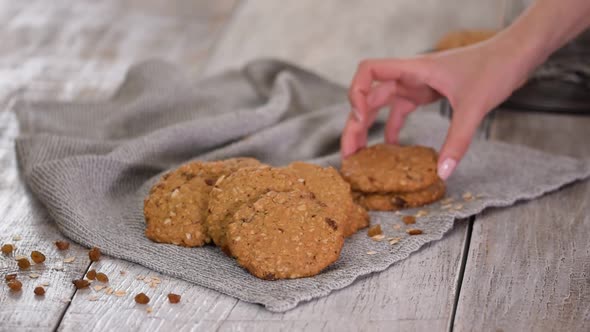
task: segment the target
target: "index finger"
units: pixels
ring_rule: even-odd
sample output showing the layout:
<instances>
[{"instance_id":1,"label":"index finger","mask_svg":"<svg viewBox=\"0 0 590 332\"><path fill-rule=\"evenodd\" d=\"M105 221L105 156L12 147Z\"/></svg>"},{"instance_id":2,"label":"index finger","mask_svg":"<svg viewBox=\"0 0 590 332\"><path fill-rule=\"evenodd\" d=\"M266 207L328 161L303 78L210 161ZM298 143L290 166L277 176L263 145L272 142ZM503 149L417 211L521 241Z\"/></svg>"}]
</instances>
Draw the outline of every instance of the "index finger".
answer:
<instances>
[{"instance_id":1,"label":"index finger","mask_svg":"<svg viewBox=\"0 0 590 332\"><path fill-rule=\"evenodd\" d=\"M377 81L394 80L392 81L398 80L401 76L401 71L399 67L400 62L396 60L368 59L370 60L363 60L359 65L351 83L348 94L349 99L351 106L360 119L360 123L365 123L369 110L366 99L368 94L371 89L373 82Z\"/></svg>"}]
</instances>

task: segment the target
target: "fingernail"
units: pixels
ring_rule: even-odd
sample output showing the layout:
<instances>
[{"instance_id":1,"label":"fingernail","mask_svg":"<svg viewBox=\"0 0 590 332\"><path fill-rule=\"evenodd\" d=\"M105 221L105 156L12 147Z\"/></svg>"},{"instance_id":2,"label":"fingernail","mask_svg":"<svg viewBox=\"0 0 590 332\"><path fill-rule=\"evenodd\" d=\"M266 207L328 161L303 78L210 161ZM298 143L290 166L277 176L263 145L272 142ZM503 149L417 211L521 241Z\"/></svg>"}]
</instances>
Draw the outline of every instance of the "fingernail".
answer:
<instances>
[{"instance_id":1,"label":"fingernail","mask_svg":"<svg viewBox=\"0 0 590 332\"><path fill-rule=\"evenodd\" d=\"M457 161L451 158L446 158L439 166L437 172L438 172L438 176L443 180L445 180L451 175L455 168L457 164Z\"/></svg>"},{"instance_id":2,"label":"fingernail","mask_svg":"<svg viewBox=\"0 0 590 332\"><path fill-rule=\"evenodd\" d=\"M361 122L362 122L360 114L355 108L352 108L351 110L354 117L356 121L360 123Z\"/></svg>"}]
</instances>

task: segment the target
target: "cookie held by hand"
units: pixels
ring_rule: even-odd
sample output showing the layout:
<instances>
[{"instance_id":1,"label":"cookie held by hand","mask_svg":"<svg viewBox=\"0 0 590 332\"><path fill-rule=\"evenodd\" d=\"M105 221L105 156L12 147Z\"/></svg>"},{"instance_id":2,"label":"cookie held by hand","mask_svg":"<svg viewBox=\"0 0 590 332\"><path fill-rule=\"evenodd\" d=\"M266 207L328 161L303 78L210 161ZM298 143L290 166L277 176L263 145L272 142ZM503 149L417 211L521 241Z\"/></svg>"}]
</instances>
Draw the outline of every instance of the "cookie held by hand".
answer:
<instances>
[{"instance_id":1,"label":"cookie held by hand","mask_svg":"<svg viewBox=\"0 0 590 332\"><path fill-rule=\"evenodd\" d=\"M363 149L343 160L341 170L343 177L350 183L353 190L368 193L410 192L422 190L432 185L439 179L437 173L437 152L432 148L420 146L403 146L387 144L378 144Z\"/></svg>"},{"instance_id":2,"label":"cookie held by hand","mask_svg":"<svg viewBox=\"0 0 590 332\"><path fill-rule=\"evenodd\" d=\"M354 192L354 197L356 202L363 207L369 210L386 211L395 211L407 208L412 208L421 206L435 202L445 196L445 182L439 179L432 185L422 190L413 192L401 193L368 193Z\"/></svg>"}]
</instances>

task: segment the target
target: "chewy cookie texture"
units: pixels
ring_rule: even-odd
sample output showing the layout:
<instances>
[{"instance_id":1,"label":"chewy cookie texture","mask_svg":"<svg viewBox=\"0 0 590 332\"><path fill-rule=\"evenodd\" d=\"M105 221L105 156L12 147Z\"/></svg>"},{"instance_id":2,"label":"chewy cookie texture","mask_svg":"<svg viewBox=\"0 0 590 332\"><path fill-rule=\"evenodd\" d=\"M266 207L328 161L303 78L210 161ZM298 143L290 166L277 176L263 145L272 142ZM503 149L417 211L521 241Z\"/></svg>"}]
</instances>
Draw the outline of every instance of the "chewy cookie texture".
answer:
<instances>
[{"instance_id":1,"label":"chewy cookie texture","mask_svg":"<svg viewBox=\"0 0 590 332\"><path fill-rule=\"evenodd\" d=\"M433 184L438 178L436 171L437 155L435 150L427 147L417 146L402 146L386 144L378 144L361 150L355 154L343 160L341 169L343 177L351 184L353 190L367 193L390 192L409 192L421 190Z\"/></svg>"},{"instance_id":2,"label":"chewy cookie texture","mask_svg":"<svg viewBox=\"0 0 590 332\"><path fill-rule=\"evenodd\" d=\"M363 207L368 210L387 211L394 211L409 208L419 207L439 200L445 195L445 182L439 179L432 185L422 190L413 192L374 193L370 193L354 192L353 194L356 201Z\"/></svg>"},{"instance_id":3,"label":"chewy cookie texture","mask_svg":"<svg viewBox=\"0 0 590 332\"><path fill-rule=\"evenodd\" d=\"M354 202L349 184L343 180L337 170L299 162L281 168L264 165L251 158L238 158L220 161L188 163L165 175L151 190L145 201L146 236L156 242L195 247L212 242L221 248L228 256L235 257L240 265L259 278L270 279L298 278L317 274L338 258L345 238L368 226L369 218L366 210Z\"/></svg>"},{"instance_id":4,"label":"chewy cookie texture","mask_svg":"<svg viewBox=\"0 0 590 332\"><path fill-rule=\"evenodd\" d=\"M228 226L227 235L230 251L237 259L239 264L257 277L270 280L311 276L316 275L327 266L338 259L344 240L342 234L338 229L338 224L334 219L333 209L328 208L310 192L296 190L288 192L278 192L270 191L253 203L244 205L234 214L234 222Z\"/></svg>"},{"instance_id":5,"label":"chewy cookie texture","mask_svg":"<svg viewBox=\"0 0 590 332\"><path fill-rule=\"evenodd\" d=\"M361 150L343 161L341 170L344 178L350 182L353 189L353 195L356 202L367 210L391 211L422 206L436 201L445 196L445 184L436 174L437 156L436 151L428 147L416 146L402 146L386 144L378 144Z\"/></svg>"},{"instance_id":6,"label":"chewy cookie texture","mask_svg":"<svg viewBox=\"0 0 590 332\"><path fill-rule=\"evenodd\" d=\"M257 160L250 158L235 158L222 161L210 162L194 162L186 164L163 176L159 182L152 188L144 203L144 215L147 223L146 236L156 242L168 243L190 247L201 246L210 241L204 225L206 219L210 192L218 178L230 174L238 169L260 165Z\"/></svg>"}]
</instances>

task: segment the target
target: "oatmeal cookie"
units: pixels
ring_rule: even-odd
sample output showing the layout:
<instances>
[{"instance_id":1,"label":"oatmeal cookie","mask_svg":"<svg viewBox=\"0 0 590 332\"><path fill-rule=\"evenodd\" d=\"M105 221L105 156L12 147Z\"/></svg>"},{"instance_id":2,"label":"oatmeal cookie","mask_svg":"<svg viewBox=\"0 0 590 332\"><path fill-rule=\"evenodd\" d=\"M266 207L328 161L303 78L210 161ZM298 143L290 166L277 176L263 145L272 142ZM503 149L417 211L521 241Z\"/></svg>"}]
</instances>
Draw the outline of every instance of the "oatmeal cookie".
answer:
<instances>
[{"instance_id":1,"label":"oatmeal cookie","mask_svg":"<svg viewBox=\"0 0 590 332\"><path fill-rule=\"evenodd\" d=\"M190 247L201 246L210 241L204 226L209 198L209 194L218 177L227 175L241 168L261 165L257 160L250 158L235 158L226 160L211 162L190 162L164 175L156 185L151 188L149 195L144 202L144 214L147 225L145 233L148 238L156 242L167 243Z\"/></svg>"},{"instance_id":2,"label":"oatmeal cookie","mask_svg":"<svg viewBox=\"0 0 590 332\"><path fill-rule=\"evenodd\" d=\"M228 225L227 230L228 245L231 252L237 259L238 263L258 278L270 280L306 277L316 275L329 265L338 259L344 240L337 223L333 218L330 208L326 208L314 195L308 192L296 190L288 192L280 192L270 191L254 202L243 205L233 216L234 222Z\"/></svg>"},{"instance_id":3,"label":"oatmeal cookie","mask_svg":"<svg viewBox=\"0 0 590 332\"><path fill-rule=\"evenodd\" d=\"M355 206L352 196L350 186L333 167L322 167L317 165L301 162L294 162L287 167L294 170L295 174L300 177L299 181L305 185L306 189L314 194L319 200L327 205L334 210L334 219L338 224L344 236L348 237L354 234L362 224L362 218Z\"/></svg>"},{"instance_id":4,"label":"oatmeal cookie","mask_svg":"<svg viewBox=\"0 0 590 332\"><path fill-rule=\"evenodd\" d=\"M491 30L463 30L459 31L454 31L449 33L441 38L437 43L434 50L441 51L448 50L456 48L468 46L477 43L484 41L494 36L498 32Z\"/></svg>"},{"instance_id":5,"label":"oatmeal cookie","mask_svg":"<svg viewBox=\"0 0 590 332\"><path fill-rule=\"evenodd\" d=\"M262 166L253 168L244 168L237 171L226 177L220 177L215 184L210 194L210 198L208 206L208 215L206 223L208 232L214 243L220 247L226 254L230 255L226 242L226 234L227 226L233 222L233 215L242 205L255 202L264 194L270 191L284 192L296 189L305 190L304 185L300 182L292 170L285 168L276 168L268 166Z\"/></svg>"},{"instance_id":6,"label":"oatmeal cookie","mask_svg":"<svg viewBox=\"0 0 590 332\"><path fill-rule=\"evenodd\" d=\"M341 171L343 176L351 185L353 190L367 193L388 192L409 192L421 190L433 184L438 178L436 169L437 163L437 154L434 149L420 146L402 146L387 144L378 144L361 150L355 154L343 160Z\"/></svg>"},{"instance_id":7,"label":"oatmeal cookie","mask_svg":"<svg viewBox=\"0 0 590 332\"><path fill-rule=\"evenodd\" d=\"M445 182L439 179L432 185L420 191L405 193L368 193L354 192L355 201L368 210L389 211L394 211L406 208L410 208L422 206L436 201L442 198L445 193Z\"/></svg>"}]
</instances>

